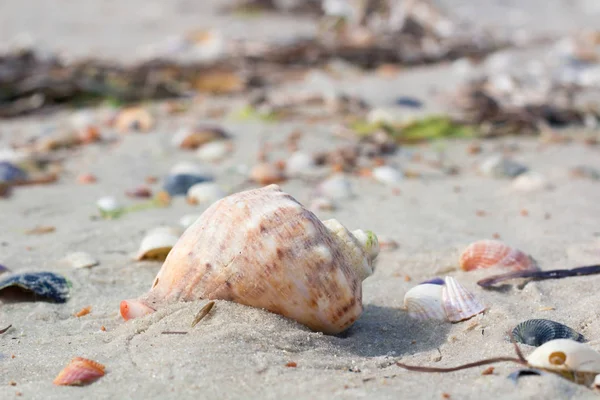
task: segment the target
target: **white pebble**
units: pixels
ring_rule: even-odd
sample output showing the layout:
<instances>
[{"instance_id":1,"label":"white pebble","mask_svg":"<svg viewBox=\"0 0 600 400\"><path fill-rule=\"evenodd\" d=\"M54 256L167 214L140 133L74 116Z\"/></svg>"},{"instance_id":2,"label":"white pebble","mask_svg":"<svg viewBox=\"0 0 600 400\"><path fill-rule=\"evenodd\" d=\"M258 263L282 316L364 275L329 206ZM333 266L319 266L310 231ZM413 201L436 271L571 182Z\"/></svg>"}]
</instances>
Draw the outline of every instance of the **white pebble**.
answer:
<instances>
[{"instance_id":1,"label":"white pebble","mask_svg":"<svg viewBox=\"0 0 600 400\"><path fill-rule=\"evenodd\" d=\"M65 258L65 261L69 263L73 268L83 268L92 267L98 265L99 261L97 260L89 254L85 252L76 252L68 254Z\"/></svg>"},{"instance_id":2,"label":"white pebble","mask_svg":"<svg viewBox=\"0 0 600 400\"><path fill-rule=\"evenodd\" d=\"M347 199L353 197L352 189L350 181L342 174L336 174L327 179L320 183L318 187L318 191L325 197L332 199Z\"/></svg>"},{"instance_id":3,"label":"white pebble","mask_svg":"<svg viewBox=\"0 0 600 400\"><path fill-rule=\"evenodd\" d=\"M404 175L398 170L390 166L380 166L382 167L377 167L373 169L372 173L375 180L382 183L389 185L394 185L402 181Z\"/></svg>"},{"instance_id":4,"label":"white pebble","mask_svg":"<svg viewBox=\"0 0 600 400\"><path fill-rule=\"evenodd\" d=\"M287 176L294 177L311 175L311 174L315 169L315 164L312 156L306 153L300 152L294 152L289 158L286 162L286 172Z\"/></svg>"},{"instance_id":5,"label":"white pebble","mask_svg":"<svg viewBox=\"0 0 600 400\"><path fill-rule=\"evenodd\" d=\"M517 191L524 192L530 192L542 190L551 188L550 184L546 177L539 173L534 171L530 171L516 177L513 182L513 189Z\"/></svg>"},{"instance_id":6,"label":"white pebble","mask_svg":"<svg viewBox=\"0 0 600 400\"><path fill-rule=\"evenodd\" d=\"M115 212L122 209L123 208L121 204L115 197L110 196L106 196L101 198L96 202L96 205L101 211L109 213L111 212Z\"/></svg>"},{"instance_id":7,"label":"white pebble","mask_svg":"<svg viewBox=\"0 0 600 400\"><path fill-rule=\"evenodd\" d=\"M207 162L217 162L222 160L231 153L232 149L232 143L227 141L220 140L207 143L199 147L196 152L196 156L201 160Z\"/></svg>"}]
</instances>

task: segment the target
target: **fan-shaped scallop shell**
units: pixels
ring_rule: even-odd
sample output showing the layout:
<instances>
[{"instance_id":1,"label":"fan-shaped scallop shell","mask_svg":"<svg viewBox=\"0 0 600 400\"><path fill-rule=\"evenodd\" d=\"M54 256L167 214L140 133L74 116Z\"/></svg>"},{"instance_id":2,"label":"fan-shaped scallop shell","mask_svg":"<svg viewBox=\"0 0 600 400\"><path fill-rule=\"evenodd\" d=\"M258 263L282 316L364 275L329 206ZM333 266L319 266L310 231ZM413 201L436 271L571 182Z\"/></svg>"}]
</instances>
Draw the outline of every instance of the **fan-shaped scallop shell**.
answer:
<instances>
[{"instance_id":1,"label":"fan-shaped scallop shell","mask_svg":"<svg viewBox=\"0 0 600 400\"><path fill-rule=\"evenodd\" d=\"M600 374L600 354L588 345L569 339L556 339L545 343L539 347L526 358L529 366L542 369L557 373L568 379L580 384L591 385L596 375Z\"/></svg>"},{"instance_id":2,"label":"fan-shaped scallop shell","mask_svg":"<svg viewBox=\"0 0 600 400\"><path fill-rule=\"evenodd\" d=\"M571 339L580 342L584 342L585 340L584 336L566 325L551 320L543 319L532 319L520 323L512 331L513 338L518 342L533 346L539 346L554 339Z\"/></svg>"},{"instance_id":3,"label":"fan-shaped scallop shell","mask_svg":"<svg viewBox=\"0 0 600 400\"><path fill-rule=\"evenodd\" d=\"M418 320L446 320L446 314L442 302L442 292L444 288L442 285L427 283L415 286L407 292L404 298L404 305L410 316Z\"/></svg>"},{"instance_id":4,"label":"fan-shaped scallop shell","mask_svg":"<svg viewBox=\"0 0 600 400\"><path fill-rule=\"evenodd\" d=\"M76 357L60 372L53 382L56 385L82 385L93 381L105 375L105 366L97 362L80 357Z\"/></svg>"},{"instance_id":5,"label":"fan-shaped scallop shell","mask_svg":"<svg viewBox=\"0 0 600 400\"><path fill-rule=\"evenodd\" d=\"M514 271L523 270L537 270L538 266L533 258L519 250L512 247L500 241L494 240L480 240L469 245L463 252L460 257L460 265L461 269L468 271L476 269L481 269L497 267L504 268Z\"/></svg>"},{"instance_id":6,"label":"fan-shaped scallop shell","mask_svg":"<svg viewBox=\"0 0 600 400\"><path fill-rule=\"evenodd\" d=\"M452 322L457 322L468 319L484 311L485 307L475 298L475 296L460 284L453 277L446 277L445 282L444 289L442 293L442 300L447 319Z\"/></svg>"},{"instance_id":7,"label":"fan-shaped scallop shell","mask_svg":"<svg viewBox=\"0 0 600 400\"><path fill-rule=\"evenodd\" d=\"M172 250L155 279L150 292L139 300L126 300L121 303L121 314L127 319L150 313L167 303L200 299L222 299L268 310L293 319L315 330L333 334L341 332L354 323L362 312L362 281L372 273L373 262L378 252L377 238L371 233L358 230L351 233L336 220L321 221L291 196L281 191L277 185L271 185L263 188L237 193L213 203L193 225L189 227Z\"/></svg>"}]
</instances>

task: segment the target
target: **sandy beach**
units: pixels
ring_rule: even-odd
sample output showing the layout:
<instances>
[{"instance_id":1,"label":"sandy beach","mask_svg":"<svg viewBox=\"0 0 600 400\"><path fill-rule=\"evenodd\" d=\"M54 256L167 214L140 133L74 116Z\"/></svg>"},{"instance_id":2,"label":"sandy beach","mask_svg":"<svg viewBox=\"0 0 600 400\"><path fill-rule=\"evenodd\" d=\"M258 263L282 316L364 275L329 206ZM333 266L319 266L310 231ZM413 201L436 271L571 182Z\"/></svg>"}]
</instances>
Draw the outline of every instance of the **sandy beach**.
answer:
<instances>
[{"instance_id":1,"label":"sandy beach","mask_svg":"<svg viewBox=\"0 0 600 400\"><path fill-rule=\"evenodd\" d=\"M193 205L175 196L170 206L130 212L116 219L101 219L95 201L104 196L113 196L128 206L144 202L126 197L125 192L144 183L149 175L160 179L149 187L157 193L171 166L183 161L200 162L194 153L174 147L171 140L180 127L190 123L212 122L231 134L235 149L220 163L204 163L226 192L260 186L244 183L263 142L280 143L294 131L302 131L299 148L308 154L345 145L350 141L332 134L333 122L278 121L273 123L204 117L207 106L236 104L239 99L206 97L181 114L168 113L164 101L146 104L157 120L150 132L122 134L102 125L101 133L111 140L56 153L64 159L59 179L55 184L16 187L10 197L0 199L0 263L14 272L51 271L67 277L72 284L69 300L63 304L0 295L0 329L13 324L0 338L0 399L14 399L301 399L578 399L597 398L597 392L552 374L523 377L515 383L506 377L520 366L507 363L496 364L492 374L482 375L486 366L446 374L409 372L396 365L397 360L407 364L450 367L486 358L515 354L506 333L523 320L542 317L560 322L580 332L600 351L600 310L597 299L600 275L515 284L501 290L483 290L475 282L491 274L485 270L465 272L458 268L459 252L476 240L497 238L533 256L542 269L562 269L598 263L600 252L600 181L574 177L570 170L581 165L600 170L600 147L577 140L559 143L532 136L480 140L460 139L400 146L385 162L409 174L392 186L353 174L348 177L355 196L339 201L337 209L315 211L320 219L336 218L349 229L370 229L399 248L381 250L373 275L363 281L363 314L347 332L333 336L315 332L287 318L259 309L219 300L210 314L192 329L189 324L206 300L171 305L148 316L125 322L119 314L119 301L147 293L162 263L134 260L143 235L157 226L178 226L183 215L203 213L209 204ZM64 3L59 11L50 3L31 7L22 2L6 1L0 5L0 37L7 43L29 34L42 48L75 56L94 54L128 63L139 49L164 37L198 28L217 28L236 38L249 32L251 37L312 35L315 26L307 19L272 15L263 20L211 15L216 1L197 3L181 1L171 7L160 1L119 3L89 0ZM289 88L329 88L360 96L371 104L408 117L445 111L436 94L453 88L464 78L450 64L406 69L391 78L372 73L328 80L316 73ZM436 277L453 276L485 303L486 312L461 323L414 321L403 309L404 294L418 283ZM557 34L592 25L600 12L586 1L567 6L561 1L533 2L521 10L521 23L543 32L542 25ZM49 114L0 120L0 149L66 125L73 112L63 110ZM546 177L550 186L528 191L515 190L512 179L482 176L477 167L496 154L504 154ZM107 375L85 387L58 387L51 382L71 359L80 356L105 364ZM466 1L449 1L467 18L482 15L480 22L511 29L510 23L492 18L502 7L499 1L485 1L469 12ZM279 186L308 207L314 198L314 183L292 178ZM74 269L64 258L72 252L87 252L100 263L90 268ZM420 99L425 105L420 111L392 105L400 95ZM459 173L448 174L430 164L443 156L443 162ZM100 122L111 112L106 106L88 110ZM92 173L98 181L87 186L76 181L81 173ZM52 226L56 230L36 236L25 232L39 226ZM533 58L537 49L514 53L515 57ZM290 156L278 148L271 155L274 160ZM89 305L92 312L80 318L73 315ZM478 143L482 151L471 155L472 143ZM523 352L528 355L534 348L522 345Z\"/></svg>"}]
</instances>

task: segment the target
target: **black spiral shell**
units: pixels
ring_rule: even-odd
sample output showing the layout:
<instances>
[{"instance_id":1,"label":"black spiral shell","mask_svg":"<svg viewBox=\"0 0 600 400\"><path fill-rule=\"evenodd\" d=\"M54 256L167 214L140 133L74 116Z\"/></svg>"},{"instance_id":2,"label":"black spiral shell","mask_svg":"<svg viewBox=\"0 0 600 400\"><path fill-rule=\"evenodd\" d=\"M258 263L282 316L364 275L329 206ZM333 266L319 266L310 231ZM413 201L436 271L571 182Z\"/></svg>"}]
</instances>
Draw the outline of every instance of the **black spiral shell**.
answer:
<instances>
[{"instance_id":1,"label":"black spiral shell","mask_svg":"<svg viewBox=\"0 0 600 400\"><path fill-rule=\"evenodd\" d=\"M513 337L517 342L537 347L549 341L556 339L571 339L580 342L585 342L586 340L582 334L563 324L551 320L543 319L532 319L520 323L513 329L512 333Z\"/></svg>"}]
</instances>

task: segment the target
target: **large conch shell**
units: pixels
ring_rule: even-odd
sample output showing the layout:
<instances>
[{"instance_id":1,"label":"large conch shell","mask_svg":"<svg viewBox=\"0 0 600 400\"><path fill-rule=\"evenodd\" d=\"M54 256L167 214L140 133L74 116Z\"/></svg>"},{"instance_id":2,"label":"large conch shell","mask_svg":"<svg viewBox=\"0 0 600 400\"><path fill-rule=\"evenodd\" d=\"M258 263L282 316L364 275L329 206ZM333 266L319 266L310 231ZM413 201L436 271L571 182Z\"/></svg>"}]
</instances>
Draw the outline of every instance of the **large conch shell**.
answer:
<instances>
[{"instance_id":1,"label":"large conch shell","mask_svg":"<svg viewBox=\"0 0 600 400\"><path fill-rule=\"evenodd\" d=\"M373 233L359 230L350 232L336 220L321 221L291 196L281 191L277 185L270 185L263 188L241 192L224 198L211 205L194 224L189 227L172 249L147 294L138 300L125 300L121 302L121 314L126 320L148 314L168 303L201 299L222 299L268 310L295 320L314 330L330 334L342 332L355 322L362 312L362 281L373 273L373 262L379 251L377 239Z\"/></svg>"}]
</instances>

